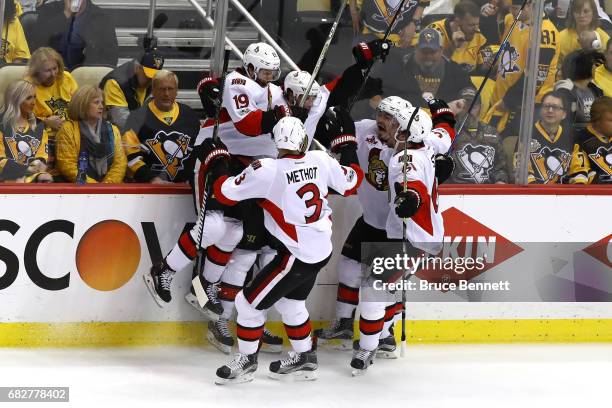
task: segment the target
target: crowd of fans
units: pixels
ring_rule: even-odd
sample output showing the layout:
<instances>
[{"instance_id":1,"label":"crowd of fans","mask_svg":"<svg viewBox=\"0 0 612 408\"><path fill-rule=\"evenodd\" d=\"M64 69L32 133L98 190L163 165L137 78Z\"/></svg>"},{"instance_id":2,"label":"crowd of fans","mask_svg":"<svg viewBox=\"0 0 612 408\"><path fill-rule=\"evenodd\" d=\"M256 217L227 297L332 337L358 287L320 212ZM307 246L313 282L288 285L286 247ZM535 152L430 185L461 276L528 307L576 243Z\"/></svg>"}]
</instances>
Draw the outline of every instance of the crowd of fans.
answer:
<instances>
[{"instance_id":1,"label":"crowd of fans","mask_svg":"<svg viewBox=\"0 0 612 408\"><path fill-rule=\"evenodd\" d=\"M528 73L527 56L534 6L529 2L521 11L522 0L408 0L389 36L394 46L385 63L376 65L371 75L379 84L361 117L372 114L381 98L395 94L425 108L430 98L465 102L456 123L466 123L452 152L456 165L451 183L515 183L524 85L527 75L537 76L535 119L528 163L530 183L609 183L612 176L612 22L597 0L547 1L541 36L540 52L537 73ZM163 68L164 58L155 50L146 51L141 57L114 68L97 86L79 85L69 72L77 66L100 64L117 66L118 44L112 20L90 0L82 0L75 9L72 0L6 0L0 58L5 64L27 63L26 77L7 86L0 112L0 181L115 183L126 181L158 183L183 182L200 118L188 106L177 103L178 77ZM381 38L401 0L349 0L355 42ZM455 4L452 16L428 20L423 11L433 3ZM503 50L499 47L516 17L519 21ZM488 80L481 94L475 92L488 74ZM501 54L493 67L492 63L497 52ZM31 16L38 22L33 30ZM466 112L474 100L473 110Z\"/></svg>"}]
</instances>

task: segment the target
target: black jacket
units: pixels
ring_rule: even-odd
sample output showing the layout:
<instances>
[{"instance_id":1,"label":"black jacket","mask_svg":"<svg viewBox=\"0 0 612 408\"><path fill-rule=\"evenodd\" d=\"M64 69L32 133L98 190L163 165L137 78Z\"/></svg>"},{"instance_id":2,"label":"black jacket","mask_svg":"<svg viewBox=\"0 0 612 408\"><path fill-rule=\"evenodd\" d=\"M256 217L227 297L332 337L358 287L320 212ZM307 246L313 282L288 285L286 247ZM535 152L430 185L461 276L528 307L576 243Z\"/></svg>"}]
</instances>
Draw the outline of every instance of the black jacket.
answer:
<instances>
[{"instance_id":1,"label":"black jacket","mask_svg":"<svg viewBox=\"0 0 612 408\"><path fill-rule=\"evenodd\" d=\"M64 59L68 69L73 69L76 65L106 64L116 66L118 59L118 46L115 29L112 19L99 7L95 5L89 0L85 0L87 4L78 26L78 33L85 46L73 47L66 42L70 31L74 29L74 18L66 18L64 11L64 2L57 2L47 3L40 7L37 22L38 28L33 34L31 50L41 46L48 46L59 52Z\"/></svg>"},{"instance_id":2,"label":"black jacket","mask_svg":"<svg viewBox=\"0 0 612 408\"><path fill-rule=\"evenodd\" d=\"M135 74L134 61L129 61L117 67L107 74L101 81L99 85L100 89L104 89L105 84L108 80L113 79L117 82L123 93L128 104L128 109L131 111L138 109L141 105L137 97L136 91L138 88L138 80ZM146 92L145 101L150 93L150 86Z\"/></svg>"}]
</instances>

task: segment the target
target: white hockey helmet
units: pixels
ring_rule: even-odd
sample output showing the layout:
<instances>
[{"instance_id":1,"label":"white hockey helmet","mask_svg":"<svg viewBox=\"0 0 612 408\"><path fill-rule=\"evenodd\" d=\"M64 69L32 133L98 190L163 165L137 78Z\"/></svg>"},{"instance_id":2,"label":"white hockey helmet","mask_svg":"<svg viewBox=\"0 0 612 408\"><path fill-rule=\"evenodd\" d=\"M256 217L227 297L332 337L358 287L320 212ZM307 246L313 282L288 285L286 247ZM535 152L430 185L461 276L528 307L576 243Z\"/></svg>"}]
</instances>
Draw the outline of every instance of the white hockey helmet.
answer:
<instances>
[{"instance_id":1,"label":"white hockey helmet","mask_svg":"<svg viewBox=\"0 0 612 408\"><path fill-rule=\"evenodd\" d=\"M308 140L304 124L296 117L287 116L280 119L273 129L273 139L278 150L282 149L286 150L303 152L307 149Z\"/></svg>"},{"instance_id":2,"label":"white hockey helmet","mask_svg":"<svg viewBox=\"0 0 612 408\"><path fill-rule=\"evenodd\" d=\"M290 89L293 93L296 98L301 95L304 95L311 79L311 74L306 71L292 71L285 77L284 86L285 91ZM319 84L314 80L308 96L316 97L318 95L320 88Z\"/></svg>"},{"instance_id":3,"label":"white hockey helmet","mask_svg":"<svg viewBox=\"0 0 612 408\"><path fill-rule=\"evenodd\" d=\"M276 71L273 81L279 80L281 74L280 59L274 48L267 44L262 42L257 43L253 43L248 46L243 56L243 67L248 74L248 66L252 65L255 71L255 78L256 80L260 69L268 69L266 70Z\"/></svg>"},{"instance_id":4,"label":"white hockey helmet","mask_svg":"<svg viewBox=\"0 0 612 408\"><path fill-rule=\"evenodd\" d=\"M432 129L433 125L430 117L421 109L417 107L413 107L411 103L397 96L390 96L381 101L377 109L381 112L385 112L395 118L399 125L395 137L396 141L399 133L409 130L407 141L417 143L422 142L425 137ZM411 123L411 118L414 113L414 117ZM407 128L410 122L410 129Z\"/></svg>"}]
</instances>

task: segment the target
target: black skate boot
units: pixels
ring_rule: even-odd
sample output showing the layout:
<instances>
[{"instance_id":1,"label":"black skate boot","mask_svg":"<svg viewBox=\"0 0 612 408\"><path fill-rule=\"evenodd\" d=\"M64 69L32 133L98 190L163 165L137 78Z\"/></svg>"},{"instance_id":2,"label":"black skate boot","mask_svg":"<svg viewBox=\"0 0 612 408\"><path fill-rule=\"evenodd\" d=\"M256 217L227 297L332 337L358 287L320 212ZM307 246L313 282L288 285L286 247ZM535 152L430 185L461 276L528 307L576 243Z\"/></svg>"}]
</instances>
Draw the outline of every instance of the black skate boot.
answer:
<instances>
[{"instance_id":1,"label":"black skate boot","mask_svg":"<svg viewBox=\"0 0 612 408\"><path fill-rule=\"evenodd\" d=\"M234 345L234 340L230 331L229 330L229 321L224 318L220 318L217 322L209 321L208 326L207 338L212 345L225 354L231 354L231 349Z\"/></svg>"},{"instance_id":2,"label":"black skate boot","mask_svg":"<svg viewBox=\"0 0 612 408\"><path fill-rule=\"evenodd\" d=\"M316 336L318 340L318 344L334 344L338 350L350 350L353 337L353 330L354 318L339 318L332 321L330 327L325 329L318 329L314 331L314 336Z\"/></svg>"},{"instance_id":3,"label":"black skate boot","mask_svg":"<svg viewBox=\"0 0 612 408\"><path fill-rule=\"evenodd\" d=\"M219 385L222 385L230 383L242 383L252 381L254 378L254 373L258 367L257 360L257 353L251 354L236 353L232 361L227 364L217 369L215 383Z\"/></svg>"},{"instance_id":4,"label":"black skate boot","mask_svg":"<svg viewBox=\"0 0 612 408\"><path fill-rule=\"evenodd\" d=\"M391 359L397 359L396 351L397 347L396 340L394 334L393 325L389 329L390 335L384 338L379 339L378 347L376 353L376 358Z\"/></svg>"},{"instance_id":5,"label":"black skate boot","mask_svg":"<svg viewBox=\"0 0 612 408\"><path fill-rule=\"evenodd\" d=\"M361 348L353 352L353 357L349 365L353 368L352 375L355 376L361 375L365 373L367 369L373 362L375 356L376 350L369 351Z\"/></svg>"},{"instance_id":6,"label":"black skate boot","mask_svg":"<svg viewBox=\"0 0 612 408\"><path fill-rule=\"evenodd\" d=\"M151 294L159 307L165 307L171 300L171 283L175 273L175 271L168 266L165 260L151 267L149 273L143 274L144 281Z\"/></svg>"},{"instance_id":7,"label":"black skate boot","mask_svg":"<svg viewBox=\"0 0 612 408\"><path fill-rule=\"evenodd\" d=\"M271 363L269 368L270 370L269 376L274 379L281 380L296 380L300 381L317 380L316 371L318 367L316 349L314 346L310 351L301 353L290 351L288 357L282 360L275 361Z\"/></svg>"},{"instance_id":8,"label":"black skate boot","mask_svg":"<svg viewBox=\"0 0 612 408\"><path fill-rule=\"evenodd\" d=\"M208 300L203 307L201 311L210 321L218 321L223 313L223 308L221 303L218 299L218 292L219 288L217 283L211 283L204 279L200 279L205 294Z\"/></svg>"},{"instance_id":9,"label":"black skate boot","mask_svg":"<svg viewBox=\"0 0 612 408\"><path fill-rule=\"evenodd\" d=\"M262 336L261 341L262 342L260 351L268 353L281 353L282 351L283 341L282 337L277 336L273 334L266 328L265 328Z\"/></svg>"}]
</instances>

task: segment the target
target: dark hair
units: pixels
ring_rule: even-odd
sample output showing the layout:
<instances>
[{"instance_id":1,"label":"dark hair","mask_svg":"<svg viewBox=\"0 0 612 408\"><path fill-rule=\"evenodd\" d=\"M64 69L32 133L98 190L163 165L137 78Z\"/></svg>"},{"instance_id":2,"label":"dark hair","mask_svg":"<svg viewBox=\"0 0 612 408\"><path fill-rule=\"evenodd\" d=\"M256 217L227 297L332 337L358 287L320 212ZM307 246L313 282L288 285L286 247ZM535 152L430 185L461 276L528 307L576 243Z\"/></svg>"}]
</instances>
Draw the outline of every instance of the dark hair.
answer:
<instances>
[{"instance_id":1,"label":"dark hair","mask_svg":"<svg viewBox=\"0 0 612 408\"><path fill-rule=\"evenodd\" d=\"M576 80L589 79L593 77L593 69L595 63L605 63L605 56L600 52L593 50L586 50L580 49L569 54L565 59L562 66L562 78L567 79Z\"/></svg>"},{"instance_id":2,"label":"dark hair","mask_svg":"<svg viewBox=\"0 0 612 408\"><path fill-rule=\"evenodd\" d=\"M541 98L542 103L544 103L544 100L549 97L553 97L561 100L564 109L565 107L565 100L563 95L558 91L551 91L547 93Z\"/></svg>"},{"instance_id":3,"label":"dark hair","mask_svg":"<svg viewBox=\"0 0 612 408\"><path fill-rule=\"evenodd\" d=\"M11 22L15 19L16 15L16 8L15 1L13 0L7 0L5 1L4 14L4 23L7 24Z\"/></svg>"},{"instance_id":4,"label":"dark hair","mask_svg":"<svg viewBox=\"0 0 612 408\"><path fill-rule=\"evenodd\" d=\"M469 0L463 0L456 5L454 9L454 13L455 17L462 18L468 14L474 17L480 17L480 10L478 6L473 2Z\"/></svg>"},{"instance_id":5,"label":"dark hair","mask_svg":"<svg viewBox=\"0 0 612 408\"><path fill-rule=\"evenodd\" d=\"M591 123L595 123L601 120L605 113L612 113L612 97L605 96L601 96L594 101L591 107L590 116L591 114Z\"/></svg>"}]
</instances>

